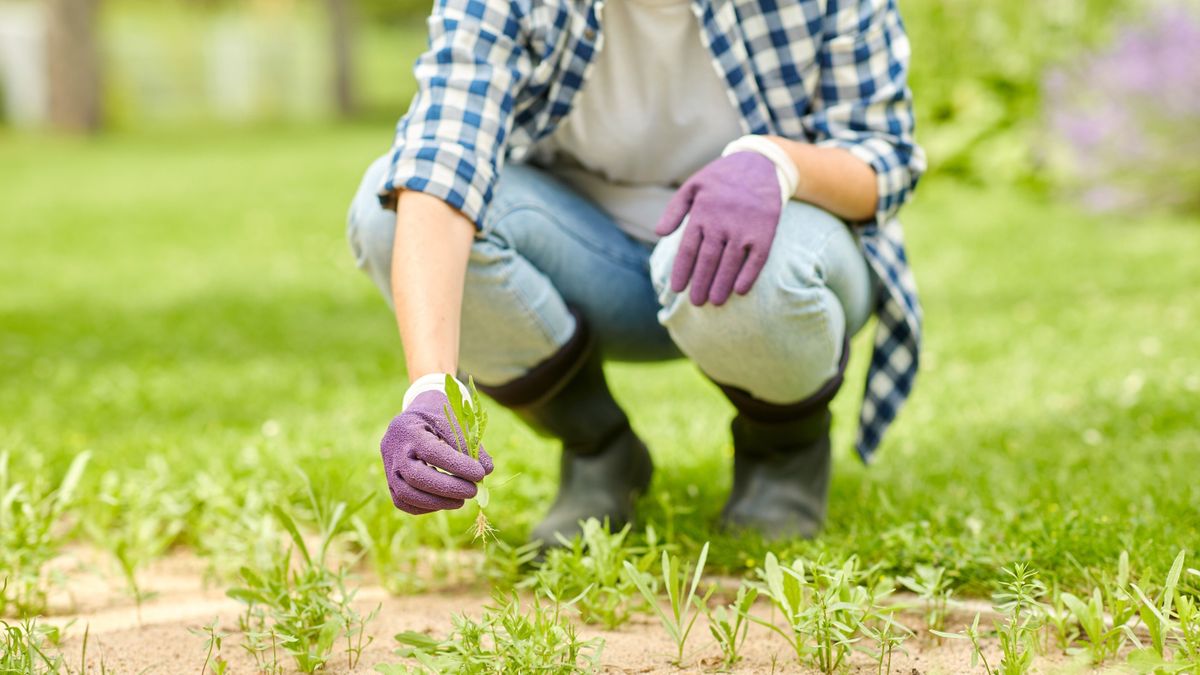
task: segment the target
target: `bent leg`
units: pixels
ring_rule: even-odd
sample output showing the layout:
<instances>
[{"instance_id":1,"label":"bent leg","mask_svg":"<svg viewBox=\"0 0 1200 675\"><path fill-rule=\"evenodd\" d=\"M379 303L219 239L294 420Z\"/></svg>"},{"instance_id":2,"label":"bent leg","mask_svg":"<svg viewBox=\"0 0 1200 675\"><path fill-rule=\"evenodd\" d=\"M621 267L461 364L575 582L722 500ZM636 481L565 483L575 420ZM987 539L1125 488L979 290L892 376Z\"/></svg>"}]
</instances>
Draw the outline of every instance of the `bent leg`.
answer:
<instances>
[{"instance_id":1,"label":"bent leg","mask_svg":"<svg viewBox=\"0 0 1200 675\"><path fill-rule=\"evenodd\" d=\"M824 521L831 470L828 403L840 385L848 340L866 321L873 305L872 281L868 267L848 226L814 206L793 202L785 208L768 261L750 292L743 296L733 295L723 306L692 306L686 293L671 293L668 282L680 238L680 231L659 243L652 257L652 274L662 307L658 316L684 353L723 390L738 411L731 428L735 448L733 489L721 515L725 527L754 529L768 537L814 537Z\"/></svg>"}]
</instances>

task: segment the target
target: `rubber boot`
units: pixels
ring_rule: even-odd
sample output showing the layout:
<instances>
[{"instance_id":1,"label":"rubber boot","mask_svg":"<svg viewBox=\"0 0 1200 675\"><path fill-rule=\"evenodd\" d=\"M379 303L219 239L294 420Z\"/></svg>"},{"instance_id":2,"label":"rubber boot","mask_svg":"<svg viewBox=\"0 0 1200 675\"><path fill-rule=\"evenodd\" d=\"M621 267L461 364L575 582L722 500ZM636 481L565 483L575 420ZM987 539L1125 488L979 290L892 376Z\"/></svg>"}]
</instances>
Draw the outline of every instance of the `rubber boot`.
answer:
<instances>
[{"instance_id":1,"label":"rubber boot","mask_svg":"<svg viewBox=\"0 0 1200 675\"><path fill-rule=\"evenodd\" d=\"M797 403L782 405L761 401L742 389L717 384L738 411L731 425L735 456L733 488L721 516L721 525L732 530L754 529L768 539L813 538L818 534L825 520L831 471L830 403L841 386L849 353L849 345L844 343L837 373L818 392Z\"/></svg>"},{"instance_id":2,"label":"rubber boot","mask_svg":"<svg viewBox=\"0 0 1200 675\"><path fill-rule=\"evenodd\" d=\"M539 433L560 440L562 444L560 481L557 495L547 515L532 531L531 540L540 540L545 547L561 545L559 536L569 541L581 532L580 521L595 518L617 530L633 520L636 500L649 486L653 470L651 458L645 445L634 433L625 414L612 397L606 382L599 353L589 338L587 326L576 313L577 329L573 338L554 355L518 380L501 386L479 386L481 390L513 411Z\"/></svg>"},{"instance_id":3,"label":"rubber boot","mask_svg":"<svg viewBox=\"0 0 1200 675\"><path fill-rule=\"evenodd\" d=\"M730 530L752 529L769 539L816 537L825 519L831 469L830 414L825 408L804 418L781 422L765 422L754 420L743 414L736 416L731 425L735 451L733 488L721 516L722 525Z\"/></svg>"}]
</instances>

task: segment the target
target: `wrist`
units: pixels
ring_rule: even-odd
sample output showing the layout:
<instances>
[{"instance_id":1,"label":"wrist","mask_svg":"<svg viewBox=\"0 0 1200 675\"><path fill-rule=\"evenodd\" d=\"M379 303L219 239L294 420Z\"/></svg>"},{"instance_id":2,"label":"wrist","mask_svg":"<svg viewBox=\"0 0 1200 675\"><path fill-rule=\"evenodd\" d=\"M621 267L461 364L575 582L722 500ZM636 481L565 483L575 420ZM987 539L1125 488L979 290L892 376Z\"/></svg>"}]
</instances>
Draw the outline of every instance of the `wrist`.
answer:
<instances>
[{"instance_id":1,"label":"wrist","mask_svg":"<svg viewBox=\"0 0 1200 675\"><path fill-rule=\"evenodd\" d=\"M414 399L421 394L432 391L439 392L445 394L445 379L448 373L434 372L422 376L411 382L403 397L402 406L402 410L407 409ZM451 376L459 386L461 391L466 391L467 389L461 382Z\"/></svg>"},{"instance_id":2,"label":"wrist","mask_svg":"<svg viewBox=\"0 0 1200 675\"><path fill-rule=\"evenodd\" d=\"M782 203L784 207L796 194L799 188L800 180L799 172L795 163L791 158L785 148L775 141L774 137L759 135L746 135L734 140L728 144L722 152L722 157L738 152L754 152L768 159L775 166L777 179L779 183Z\"/></svg>"}]
</instances>

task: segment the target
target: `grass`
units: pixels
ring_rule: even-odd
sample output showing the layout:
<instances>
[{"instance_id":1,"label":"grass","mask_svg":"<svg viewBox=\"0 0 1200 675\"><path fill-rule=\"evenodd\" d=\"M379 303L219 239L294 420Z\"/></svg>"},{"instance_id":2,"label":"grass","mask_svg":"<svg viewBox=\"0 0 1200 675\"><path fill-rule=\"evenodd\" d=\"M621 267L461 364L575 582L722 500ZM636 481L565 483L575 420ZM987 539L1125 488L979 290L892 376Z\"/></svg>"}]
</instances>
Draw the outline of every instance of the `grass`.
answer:
<instances>
[{"instance_id":1,"label":"grass","mask_svg":"<svg viewBox=\"0 0 1200 675\"><path fill-rule=\"evenodd\" d=\"M859 466L849 449L870 335L856 339L849 386L836 403L838 452L827 533L816 541L771 546L752 536L715 532L714 521L729 487L728 404L687 363L609 366L613 386L661 467L641 514L687 560L710 540L709 569L743 574L761 565L769 548L786 561L800 555L841 560L852 554L883 573L912 576L920 565L941 567L961 595L985 595L1004 564L1026 560L1046 584L1085 598L1097 579L1111 577L1123 549L1135 570L1167 570L1180 550L1200 543L1197 402L1200 398L1200 357L1193 318L1200 315L1194 261L1200 257L1200 225L1152 216L1136 221L1089 217L1023 190L977 188L933 179L905 215L927 316L927 352L916 395L870 470ZM375 448L406 387L395 325L373 287L354 269L343 238L344 211L364 167L390 143L390 128L384 126L117 135L86 141L0 135L0 336L0 449L10 451L16 476L43 457L48 484L57 484L75 457L90 449L93 458L76 494L84 511L103 508L101 476L151 475L164 464L181 487L198 475L216 478L207 488L242 504L251 485L275 485L302 469L323 501L355 503L374 495L360 515L393 519ZM508 544L520 542L552 498L554 448L494 405L487 444L503 474L519 474L487 509ZM430 518L413 520L413 545L470 546L466 532L475 514L463 510L441 525ZM203 523L208 503L192 495L186 522ZM183 527L172 543L194 544L197 530Z\"/></svg>"}]
</instances>

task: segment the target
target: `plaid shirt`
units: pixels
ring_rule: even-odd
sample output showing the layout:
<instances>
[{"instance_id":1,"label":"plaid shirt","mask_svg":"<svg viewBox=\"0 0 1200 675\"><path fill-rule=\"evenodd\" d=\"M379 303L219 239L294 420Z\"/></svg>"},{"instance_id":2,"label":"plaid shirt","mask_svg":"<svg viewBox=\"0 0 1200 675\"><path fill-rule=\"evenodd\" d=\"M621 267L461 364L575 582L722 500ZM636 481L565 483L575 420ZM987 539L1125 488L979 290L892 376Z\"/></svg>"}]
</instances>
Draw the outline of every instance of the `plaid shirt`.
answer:
<instances>
[{"instance_id":1,"label":"plaid shirt","mask_svg":"<svg viewBox=\"0 0 1200 675\"><path fill-rule=\"evenodd\" d=\"M880 284L874 351L869 367L856 447L864 461L869 460L911 389L918 366L921 312L896 213L907 200L924 168L924 155L914 141L911 95L906 82L909 43L893 0L690 0L702 27L702 38L738 106L745 133L770 134L848 150L875 169L878 187L878 209L873 219L857 228L863 252ZM443 199L477 224L482 222L504 161L519 161L567 115L600 46L602 0L437 0L429 21L429 47L414 66L420 90L398 126L389 169L380 190L381 200L390 205L398 189L418 190Z\"/></svg>"}]
</instances>

